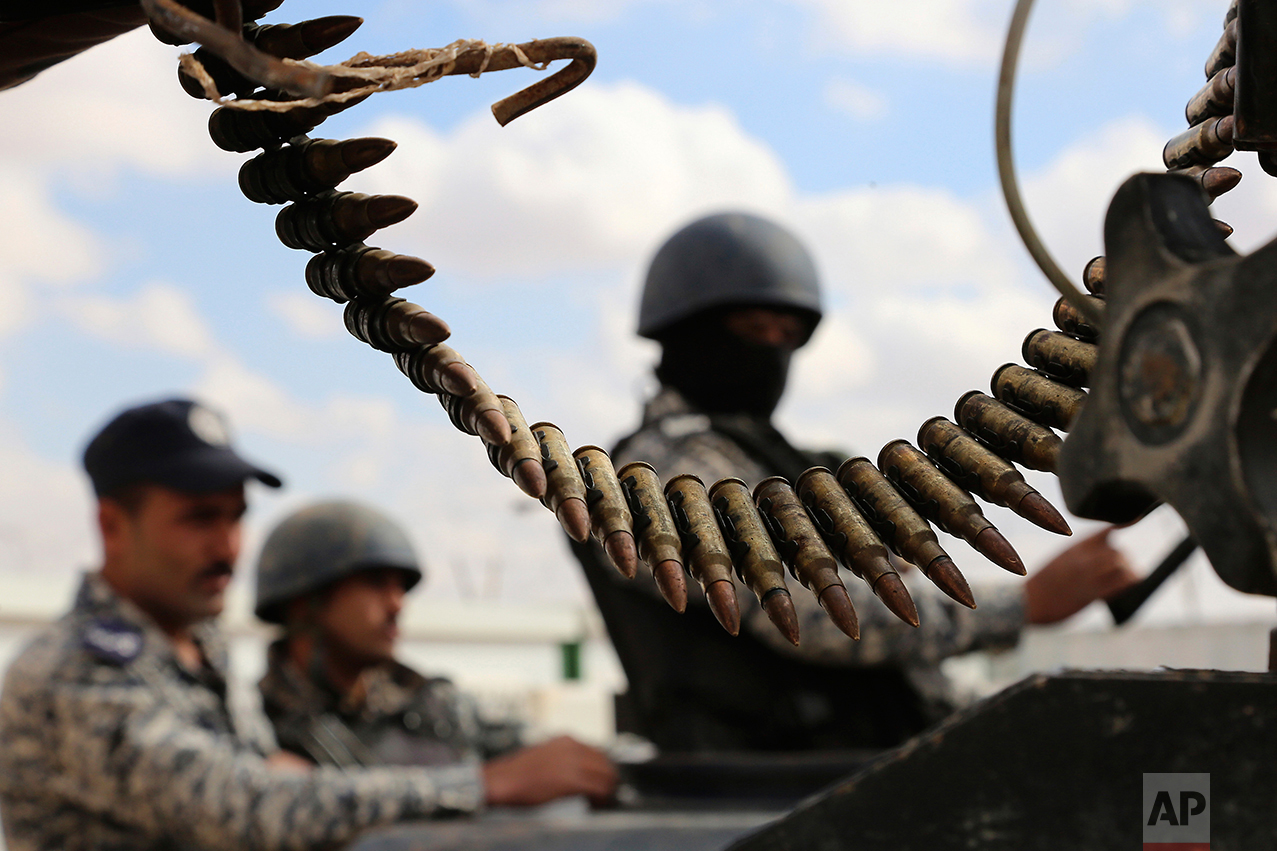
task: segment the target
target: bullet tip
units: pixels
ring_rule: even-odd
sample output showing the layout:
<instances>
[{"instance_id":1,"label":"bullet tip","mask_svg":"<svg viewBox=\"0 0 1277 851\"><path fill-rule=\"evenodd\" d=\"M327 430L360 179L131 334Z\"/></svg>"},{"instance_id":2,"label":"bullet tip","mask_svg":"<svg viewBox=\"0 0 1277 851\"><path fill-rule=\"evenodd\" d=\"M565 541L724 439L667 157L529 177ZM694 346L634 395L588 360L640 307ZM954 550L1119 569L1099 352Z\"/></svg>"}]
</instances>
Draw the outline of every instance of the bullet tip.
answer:
<instances>
[{"instance_id":1,"label":"bullet tip","mask_svg":"<svg viewBox=\"0 0 1277 851\"><path fill-rule=\"evenodd\" d=\"M880 576L873 586L874 593L890 611L902 620L915 628L919 626L920 622L916 606L903 581L895 571Z\"/></svg>"},{"instance_id":2,"label":"bullet tip","mask_svg":"<svg viewBox=\"0 0 1277 851\"><path fill-rule=\"evenodd\" d=\"M762 601L762 605L771 621L788 641L796 647L799 643L799 626L796 612L788 590L777 588L766 594Z\"/></svg>"},{"instance_id":3,"label":"bullet tip","mask_svg":"<svg viewBox=\"0 0 1277 851\"><path fill-rule=\"evenodd\" d=\"M565 532L575 541L582 543L589 539L590 532L590 523L588 509L584 500L577 497L569 497L561 502L555 514Z\"/></svg>"},{"instance_id":4,"label":"bullet tip","mask_svg":"<svg viewBox=\"0 0 1277 851\"><path fill-rule=\"evenodd\" d=\"M682 566L679 562L673 559L668 559L655 566L653 573L659 590L662 596L671 607L680 614L686 611L687 595Z\"/></svg>"},{"instance_id":5,"label":"bullet tip","mask_svg":"<svg viewBox=\"0 0 1277 851\"><path fill-rule=\"evenodd\" d=\"M428 311L423 310L412 315L408 328L412 342L421 345L433 345L447 340L451 334L450 328L444 320Z\"/></svg>"},{"instance_id":6,"label":"bullet tip","mask_svg":"<svg viewBox=\"0 0 1277 851\"><path fill-rule=\"evenodd\" d=\"M439 383L445 391L452 395L459 396L468 396L474 393L478 388L478 375L468 364L460 362L452 362L443 367L439 373Z\"/></svg>"},{"instance_id":7,"label":"bullet tip","mask_svg":"<svg viewBox=\"0 0 1277 851\"><path fill-rule=\"evenodd\" d=\"M340 149L340 158L345 167L353 173L364 170L386 159L397 147L397 143L388 139L377 137L363 137L344 141Z\"/></svg>"},{"instance_id":8,"label":"bullet tip","mask_svg":"<svg viewBox=\"0 0 1277 851\"><path fill-rule=\"evenodd\" d=\"M998 566L1012 573L1022 576L1026 575L1027 571L1022 561L1009 542L996 528L990 526L980 532L972 542L974 548L992 562Z\"/></svg>"},{"instance_id":9,"label":"bullet tip","mask_svg":"<svg viewBox=\"0 0 1277 851\"><path fill-rule=\"evenodd\" d=\"M369 198L367 208L367 216L370 223L376 228L383 228L407 219L418 207L417 202L404 196L390 195L379 195Z\"/></svg>"},{"instance_id":10,"label":"bullet tip","mask_svg":"<svg viewBox=\"0 0 1277 851\"><path fill-rule=\"evenodd\" d=\"M538 500L545 496L547 488L547 482L545 473L538 459L524 458L517 463L512 472L512 478L520 489L526 494Z\"/></svg>"},{"instance_id":11,"label":"bullet tip","mask_svg":"<svg viewBox=\"0 0 1277 851\"><path fill-rule=\"evenodd\" d=\"M509 443L512 436L509 423L503 411L490 409L480 413L476 419L475 428L481 438L487 443L497 446L503 446Z\"/></svg>"},{"instance_id":12,"label":"bullet tip","mask_svg":"<svg viewBox=\"0 0 1277 851\"><path fill-rule=\"evenodd\" d=\"M933 560L925 572L928 578L945 593L960 604L972 609L976 608L976 604L967 581L952 560L946 556L939 556Z\"/></svg>"},{"instance_id":13,"label":"bullet tip","mask_svg":"<svg viewBox=\"0 0 1277 851\"><path fill-rule=\"evenodd\" d=\"M740 628L740 619L739 604L735 587L731 580L723 579L711 583L705 590L707 601L715 617L727 632L733 636L738 636Z\"/></svg>"},{"instance_id":14,"label":"bullet tip","mask_svg":"<svg viewBox=\"0 0 1277 851\"><path fill-rule=\"evenodd\" d=\"M428 262L420 258L404 255L398 255L386 261L386 277L393 289L397 289L418 284L430 278L435 272L434 267Z\"/></svg>"},{"instance_id":15,"label":"bullet tip","mask_svg":"<svg viewBox=\"0 0 1277 851\"><path fill-rule=\"evenodd\" d=\"M637 574L639 558L633 536L630 532L623 530L618 530L608 535L604 543L604 548L615 567L626 579L633 579Z\"/></svg>"},{"instance_id":16,"label":"bullet tip","mask_svg":"<svg viewBox=\"0 0 1277 851\"><path fill-rule=\"evenodd\" d=\"M1038 526L1054 533L1066 536L1072 536L1072 531L1066 520L1054 506L1039 493L1034 490L1024 495L1014 509L1016 513Z\"/></svg>"},{"instance_id":17,"label":"bullet tip","mask_svg":"<svg viewBox=\"0 0 1277 851\"><path fill-rule=\"evenodd\" d=\"M819 603L834 624L844 633L854 640L858 640L860 636L857 616L845 586L841 584L836 584L826 587L821 593L818 599Z\"/></svg>"}]
</instances>

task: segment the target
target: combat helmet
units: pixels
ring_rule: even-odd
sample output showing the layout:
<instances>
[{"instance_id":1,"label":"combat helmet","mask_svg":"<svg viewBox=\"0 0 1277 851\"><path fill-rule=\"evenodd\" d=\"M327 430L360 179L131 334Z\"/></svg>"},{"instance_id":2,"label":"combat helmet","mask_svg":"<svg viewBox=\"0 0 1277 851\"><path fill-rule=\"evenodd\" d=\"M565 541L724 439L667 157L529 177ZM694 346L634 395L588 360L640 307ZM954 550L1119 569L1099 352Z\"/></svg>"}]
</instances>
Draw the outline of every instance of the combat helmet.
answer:
<instances>
[{"instance_id":1,"label":"combat helmet","mask_svg":"<svg viewBox=\"0 0 1277 851\"><path fill-rule=\"evenodd\" d=\"M362 504L346 501L331 501L315 504L297 511L278 524L268 536L259 555L256 574L256 615L263 620L274 623L283 623L285 603L302 595L311 593L347 576L363 570L395 568L407 574L406 590L415 586L423 576L422 568L409 540L400 527L384 514Z\"/></svg>"},{"instance_id":2,"label":"combat helmet","mask_svg":"<svg viewBox=\"0 0 1277 851\"><path fill-rule=\"evenodd\" d=\"M649 267L641 300L638 335L657 340L665 329L708 308L734 304L749 304L794 308L810 315L812 330L821 317L821 301L817 273L811 255L791 232L764 218L747 213L733 212L710 215L692 222L674 234L658 250Z\"/></svg>"}]
</instances>

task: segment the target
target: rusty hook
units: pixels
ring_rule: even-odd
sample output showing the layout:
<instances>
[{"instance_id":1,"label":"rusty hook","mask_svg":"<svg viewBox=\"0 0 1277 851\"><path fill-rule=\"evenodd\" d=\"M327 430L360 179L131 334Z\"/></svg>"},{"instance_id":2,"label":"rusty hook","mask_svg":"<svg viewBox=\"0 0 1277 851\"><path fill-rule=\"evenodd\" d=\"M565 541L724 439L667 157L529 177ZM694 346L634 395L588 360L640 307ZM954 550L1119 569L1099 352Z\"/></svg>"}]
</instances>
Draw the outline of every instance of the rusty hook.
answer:
<instances>
[{"instance_id":1,"label":"rusty hook","mask_svg":"<svg viewBox=\"0 0 1277 851\"><path fill-rule=\"evenodd\" d=\"M584 39L565 37L530 41L518 46L529 61L544 65L558 59L571 59L570 64L553 75L529 86L493 104L491 109L498 123L502 126L575 88L591 74L597 61L597 54L593 45Z\"/></svg>"},{"instance_id":2,"label":"rusty hook","mask_svg":"<svg viewBox=\"0 0 1277 851\"><path fill-rule=\"evenodd\" d=\"M322 97L332 90L333 80L328 72L300 65L288 64L255 48L242 38L242 6L239 0L215 0L217 22L211 21L171 0L141 0L142 8L157 26L205 47L220 57L241 74L270 88L282 90L301 97Z\"/></svg>"},{"instance_id":3,"label":"rusty hook","mask_svg":"<svg viewBox=\"0 0 1277 851\"><path fill-rule=\"evenodd\" d=\"M532 65L547 66L550 62L562 59L572 60L566 68L493 104L491 108L495 118L502 126L575 88L591 74L596 64L597 54L593 45L585 39L574 37L557 37L535 40L516 45L498 45L489 50L471 50L459 55L443 75L469 74L476 75L488 71L497 71Z\"/></svg>"}]
</instances>

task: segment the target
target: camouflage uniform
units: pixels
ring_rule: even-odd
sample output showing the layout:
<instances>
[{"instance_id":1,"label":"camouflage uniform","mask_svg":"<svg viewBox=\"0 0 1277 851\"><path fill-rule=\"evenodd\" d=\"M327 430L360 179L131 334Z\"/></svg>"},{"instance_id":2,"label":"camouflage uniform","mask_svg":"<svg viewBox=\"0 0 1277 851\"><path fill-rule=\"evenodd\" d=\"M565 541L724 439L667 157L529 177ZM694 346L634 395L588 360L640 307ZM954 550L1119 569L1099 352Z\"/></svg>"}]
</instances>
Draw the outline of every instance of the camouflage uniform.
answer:
<instances>
[{"instance_id":1,"label":"camouflage uniform","mask_svg":"<svg viewBox=\"0 0 1277 851\"><path fill-rule=\"evenodd\" d=\"M145 614L118 595L96 574L87 575L71 611L37 636L8 669L0 702L0 809L9 851L44 849L305 849L341 846L366 827L400 820L469 812L481 807L485 793L475 764L425 769L377 768L349 773L329 767L298 775L269 769L261 748L238 734L226 700L226 652L213 623L198 626L195 635L207 663L195 674L179 664L169 640Z\"/></svg>"},{"instance_id":2,"label":"camouflage uniform","mask_svg":"<svg viewBox=\"0 0 1277 851\"><path fill-rule=\"evenodd\" d=\"M875 598L867 584L849 576L846 584L860 621L861 640L854 642L836 628L811 594L790 582L801 631L801 646L793 647L770 622L752 594L738 586L742 617L742 635L732 640L714 621L698 585L690 581L687 617L645 608L635 597L659 598L654 582L646 571L633 581L623 580L614 569L595 569L606 560L597 548L575 547L618 650L626 666L640 730L663 748L681 750L883 746L893 744L953 709L951 688L937 666L943 658L970 651L1014 646L1024 622L1023 590L1017 585L977 588L979 611L971 611L913 580L910 585L922 625L916 629L902 622ZM805 466L838 464L838 455L798 451L757 417L703 414L693 409L676 389L666 386L646 405L641 427L613 453L616 466L635 460L649 461L666 479L680 473L695 473L707 486L724 477L737 476L752 486L772 474L792 477ZM667 653L678 653L684 661L653 675L653 682L638 682L633 670L661 670L656 632L699 631L672 642ZM853 729L846 726L847 711L829 703L824 686L849 688L847 700L870 715ZM780 679L794 672L794 699L773 711L777 719L767 720L759 704L785 689ZM740 682L768 660L776 664L749 697ZM893 695L878 709L866 709L865 694ZM858 692L846 679L852 675L867 679ZM699 666L686 657L695 651L705 653ZM643 630L622 620L646 618ZM810 678L799 683L801 666L812 672ZM748 662L729 677L727 666ZM697 718L696 704L705 704L705 717ZM684 676L682 669L696 669L698 673Z\"/></svg>"},{"instance_id":3,"label":"camouflage uniform","mask_svg":"<svg viewBox=\"0 0 1277 851\"><path fill-rule=\"evenodd\" d=\"M259 684L264 706L281 747L319 763L343 766L406 765L445 765L491 758L518 745L517 735L510 726L488 725L482 722L473 703L446 678L426 677L396 661L364 671L359 699L341 696L320 677L307 676L287 659L285 640L274 642L268 653L268 669Z\"/></svg>"}]
</instances>

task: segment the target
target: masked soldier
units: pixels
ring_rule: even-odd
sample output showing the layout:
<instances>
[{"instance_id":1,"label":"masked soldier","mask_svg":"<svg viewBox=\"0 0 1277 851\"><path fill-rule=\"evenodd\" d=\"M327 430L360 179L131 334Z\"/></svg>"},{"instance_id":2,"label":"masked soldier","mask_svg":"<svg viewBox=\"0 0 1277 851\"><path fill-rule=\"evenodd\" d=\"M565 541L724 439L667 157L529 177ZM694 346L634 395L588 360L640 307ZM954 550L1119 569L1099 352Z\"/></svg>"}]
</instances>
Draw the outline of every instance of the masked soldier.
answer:
<instances>
[{"instance_id":1,"label":"masked soldier","mask_svg":"<svg viewBox=\"0 0 1277 851\"><path fill-rule=\"evenodd\" d=\"M630 683L617 717L665 751L891 747L950 711L950 687L936 666L945 657L969 651L1012 646L1025 622L1047 623L1065 618L1101 596L1111 595L1136 579L1122 557L1100 535L1065 552L1025 584L978 589L979 611L971 611L924 587L912 590L922 626L913 629L890 613L861 581L846 583L860 620L861 641L853 641L835 628L811 594L794 594L802 639L797 649L782 637L750 594L741 594L742 630L733 638L716 623L696 583L688 583L688 612L679 616L661 601L649 575L631 582L620 578L594 544L574 546ZM822 317L817 271L809 254L792 233L761 217L729 212L696 220L670 237L651 261L642 297L638 333L661 343L658 394L646 404L640 429L622 440L612 454L617 467L634 460L649 461L665 478L691 472L707 484L735 475L751 486L774 474L793 481L807 468L821 464L836 469L846 455L795 448L770 420L783 394L793 353L805 345Z\"/></svg>"},{"instance_id":2,"label":"masked soldier","mask_svg":"<svg viewBox=\"0 0 1277 851\"><path fill-rule=\"evenodd\" d=\"M362 769L310 768L300 760L252 738L232 714L227 699L227 652L216 623L238 554L248 478L278 488L279 478L240 457L231 447L223 417L191 399L174 399L127 409L109 422L88 445L83 460L98 500L97 523L104 555L100 570L86 574L71 611L38 634L9 667L0 696L0 810L8 851L39 849L304 849L337 847L371 825L476 811L488 803L533 803L545 799L543 787L527 787L508 764Z\"/></svg>"},{"instance_id":3,"label":"masked soldier","mask_svg":"<svg viewBox=\"0 0 1277 851\"><path fill-rule=\"evenodd\" d=\"M356 503L335 501L313 505L288 516L269 535L258 558L256 614L263 620L284 626L284 635L269 648L267 672L260 683L264 706L281 746L314 762L344 766L405 765L446 765L500 757L518 747L517 731L506 725L484 725L472 704L446 679L421 675L393 658L398 631L397 620L406 593L420 582L424 572L403 530L382 513ZM615 787L615 770L603 752L562 736L506 756L529 772L552 772L581 779L576 785L564 784L560 793L608 797Z\"/></svg>"}]
</instances>

